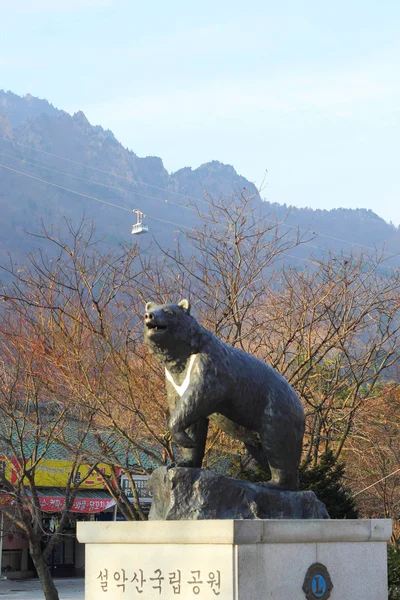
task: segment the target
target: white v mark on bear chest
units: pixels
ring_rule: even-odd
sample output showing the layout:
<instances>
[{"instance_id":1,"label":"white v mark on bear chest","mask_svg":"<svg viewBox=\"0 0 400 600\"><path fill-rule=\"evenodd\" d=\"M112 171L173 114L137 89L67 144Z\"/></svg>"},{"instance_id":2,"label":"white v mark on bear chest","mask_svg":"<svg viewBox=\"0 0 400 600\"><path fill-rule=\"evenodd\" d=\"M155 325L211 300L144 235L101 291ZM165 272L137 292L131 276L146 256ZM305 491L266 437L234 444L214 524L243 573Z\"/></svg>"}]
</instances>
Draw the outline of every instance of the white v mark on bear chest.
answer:
<instances>
[{"instance_id":1,"label":"white v mark on bear chest","mask_svg":"<svg viewBox=\"0 0 400 600\"><path fill-rule=\"evenodd\" d=\"M166 377L173 386L176 391L180 397L185 393L190 384L190 378L192 369L195 359L197 355L193 353L190 357L189 364L184 381L181 385L177 385L174 380L170 372L165 368Z\"/></svg>"}]
</instances>

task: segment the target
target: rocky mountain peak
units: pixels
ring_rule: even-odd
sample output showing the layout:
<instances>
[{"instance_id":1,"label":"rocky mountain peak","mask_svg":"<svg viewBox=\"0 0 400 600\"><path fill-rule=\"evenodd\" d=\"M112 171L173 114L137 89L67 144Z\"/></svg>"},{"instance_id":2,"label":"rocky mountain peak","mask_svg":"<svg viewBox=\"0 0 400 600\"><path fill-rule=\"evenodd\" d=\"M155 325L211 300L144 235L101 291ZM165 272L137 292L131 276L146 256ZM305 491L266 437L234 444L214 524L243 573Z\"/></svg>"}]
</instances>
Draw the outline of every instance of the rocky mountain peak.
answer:
<instances>
[{"instance_id":1,"label":"rocky mountain peak","mask_svg":"<svg viewBox=\"0 0 400 600\"><path fill-rule=\"evenodd\" d=\"M13 129L22 123L36 118L42 114L54 115L64 112L58 110L46 100L35 97L28 93L23 97L17 95L10 91L5 91L0 89L0 108L7 113L8 118Z\"/></svg>"}]
</instances>

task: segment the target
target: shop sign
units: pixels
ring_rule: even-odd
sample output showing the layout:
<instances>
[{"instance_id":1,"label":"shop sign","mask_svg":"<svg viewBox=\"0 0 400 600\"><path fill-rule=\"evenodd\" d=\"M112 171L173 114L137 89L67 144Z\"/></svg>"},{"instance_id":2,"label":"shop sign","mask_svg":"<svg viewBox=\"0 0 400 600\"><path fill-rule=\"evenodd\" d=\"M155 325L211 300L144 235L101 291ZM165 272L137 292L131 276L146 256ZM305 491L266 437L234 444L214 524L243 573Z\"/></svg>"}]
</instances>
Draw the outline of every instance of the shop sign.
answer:
<instances>
[{"instance_id":1,"label":"shop sign","mask_svg":"<svg viewBox=\"0 0 400 600\"><path fill-rule=\"evenodd\" d=\"M147 486L147 482L150 476L147 475L132 475L133 480L139 497L140 503L147 504L152 502L152 496ZM121 477L121 487L127 497L132 504L134 500L133 494L128 477L124 473Z\"/></svg>"},{"instance_id":2,"label":"shop sign","mask_svg":"<svg viewBox=\"0 0 400 600\"><path fill-rule=\"evenodd\" d=\"M42 459L37 466L35 470L35 485L39 487L66 487L73 465L73 461L48 459ZM97 473L93 471L87 476L91 469L91 466L87 464L81 464L76 471L74 483L80 483L79 487L83 489L105 489L102 477ZM3 474L8 481L13 484L17 481L18 466L15 460L12 461L13 466L7 461L0 457L0 475ZM98 467L104 474L111 476L112 472L110 466L103 464L99 464ZM29 467L29 461L27 461L27 467Z\"/></svg>"},{"instance_id":3,"label":"shop sign","mask_svg":"<svg viewBox=\"0 0 400 600\"><path fill-rule=\"evenodd\" d=\"M83 498L77 497L74 501L72 506L69 512L86 513L95 513L104 511L112 507L116 504L114 499L110 498L95 499ZM62 511L66 499L62 497L40 496L39 498L41 510L48 513Z\"/></svg>"}]
</instances>

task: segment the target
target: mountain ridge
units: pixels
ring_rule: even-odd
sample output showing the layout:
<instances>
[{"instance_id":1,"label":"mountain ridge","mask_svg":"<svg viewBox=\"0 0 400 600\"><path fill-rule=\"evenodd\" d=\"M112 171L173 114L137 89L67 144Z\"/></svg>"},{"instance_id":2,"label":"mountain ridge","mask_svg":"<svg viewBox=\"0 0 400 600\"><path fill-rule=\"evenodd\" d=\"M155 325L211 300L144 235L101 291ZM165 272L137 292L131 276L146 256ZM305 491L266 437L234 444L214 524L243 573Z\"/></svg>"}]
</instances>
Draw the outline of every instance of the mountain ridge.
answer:
<instances>
[{"instance_id":1,"label":"mountain ridge","mask_svg":"<svg viewBox=\"0 0 400 600\"><path fill-rule=\"evenodd\" d=\"M0 245L0 252L9 250L20 255L33 248L23 231L38 231L41 218L46 222L56 222L62 217L78 221L84 214L95 223L100 235L105 235L110 244L131 240L129 223L124 212L138 208L146 214L153 233L160 244L169 247L178 234L175 226L189 229L198 224L191 203L205 207L209 197L228 196L246 188L246 193L258 198L264 213L274 213L279 220L285 218L288 226L317 231L320 251L349 249L353 245L373 247L385 243L393 254L400 252L400 231L369 209L317 209L299 208L262 201L254 184L236 172L233 166L212 160L194 169L187 166L169 174L160 158L155 156L140 157L133 151L124 147L111 132L98 125L92 125L82 111L71 114L56 108L47 101L28 95L21 97L9 92L0 91L0 163L5 166L0 168L0 205L3 235ZM307 249L298 250L302 256L306 256ZM97 197L97 202L84 196ZM80 196L62 188L79 192Z\"/></svg>"}]
</instances>

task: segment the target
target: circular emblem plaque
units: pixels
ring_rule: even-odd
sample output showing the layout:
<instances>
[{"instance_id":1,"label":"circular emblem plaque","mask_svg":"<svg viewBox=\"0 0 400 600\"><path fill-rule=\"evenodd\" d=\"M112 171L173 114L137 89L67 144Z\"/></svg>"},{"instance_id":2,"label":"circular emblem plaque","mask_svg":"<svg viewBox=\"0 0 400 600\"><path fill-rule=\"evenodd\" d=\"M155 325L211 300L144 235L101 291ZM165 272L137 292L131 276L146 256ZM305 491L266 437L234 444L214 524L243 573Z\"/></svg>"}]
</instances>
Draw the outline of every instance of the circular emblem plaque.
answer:
<instances>
[{"instance_id":1,"label":"circular emblem plaque","mask_svg":"<svg viewBox=\"0 0 400 600\"><path fill-rule=\"evenodd\" d=\"M322 563L314 563L309 568L306 574L303 586L302 588L306 595L307 600L326 600L330 597L330 593L333 588L333 585L327 569Z\"/></svg>"}]
</instances>

